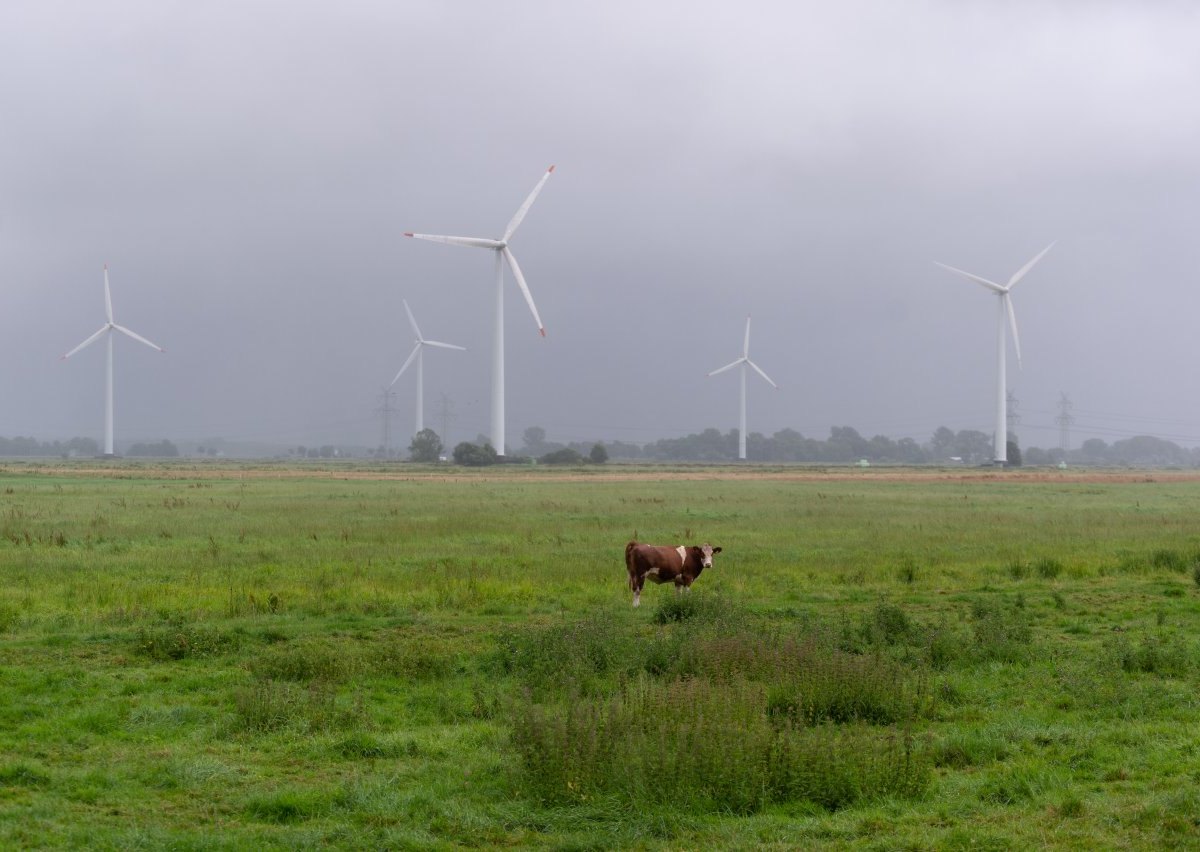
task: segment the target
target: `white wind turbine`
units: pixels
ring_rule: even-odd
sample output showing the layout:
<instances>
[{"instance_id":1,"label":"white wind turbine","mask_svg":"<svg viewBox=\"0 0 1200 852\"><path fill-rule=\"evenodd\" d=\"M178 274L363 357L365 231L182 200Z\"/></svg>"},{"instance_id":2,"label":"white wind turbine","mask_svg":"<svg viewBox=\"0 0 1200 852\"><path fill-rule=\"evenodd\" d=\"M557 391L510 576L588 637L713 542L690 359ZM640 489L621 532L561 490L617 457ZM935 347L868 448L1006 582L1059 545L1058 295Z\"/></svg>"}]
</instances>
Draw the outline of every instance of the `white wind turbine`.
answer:
<instances>
[{"instance_id":1,"label":"white wind turbine","mask_svg":"<svg viewBox=\"0 0 1200 852\"><path fill-rule=\"evenodd\" d=\"M508 244L542 188L555 169L552 164L510 221L501 238L495 239L421 234L405 232L406 236L454 245L488 249L495 251L495 324L493 361L491 431L492 443L498 455L505 455L504 332L504 306L503 265L506 261L544 338L545 330L522 272Z\"/></svg>"},{"instance_id":2,"label":"white wind turbine","mask_svg":"<svg viewBox=\"0 0 1200 852\"><path fill-rule=\"evenodd\" d=\"M1054 246L1054 241L1010 277L1006 286L939 262L935 264L977 283L993 291L999 298L997 341L997 398L996 421L994 436L994 464L1007 465L1006 354L1006 320L1011 329L1019 369L1021 361L1018 331L1010 293L1012 287Z\"/></svg>"},{"instance_id":3,"label":"white wind turbine","mask_svg":"<svg viewBox=\"0 0 1200 852\"><path fill-rule=\"evenodd\" d=\"M62 356L61 361L69 358L102 337L106 335L107 351L105 414L105 441L104 456L114 456L113 440L113 332L119 332L160 352L166 351L162 348L132 331L114 322L107 266L104 266L104 278L106 322L99 330L76 347Z\"/></svg>"},{"instance_id":4,"label":"white wind turbine","mask_svg":"<svg viewBox=\"0 0 1200 852\"><path fill-rule=\"evenodd\" d=\"M750 367L772 386L778 390L778 385L756 364L749 359L750 319L749 315L747 319L744 340L743 355L733 362L709 373L710 377L731 369L740 365L740 410L739 433L739 460L746 460L746 366Z\"/></svg>"},{"instance_id":5,"label":"white wind turbine","mask_svg":"<svg viewBox=\"0 0 1200 852\"><path fill-rule=\"evenodd\" d=\"M415 336L415 346L389 386L394 386L401 376L415 359L417 380L416 389L416 415L414 435L419 433L424 429L423 420L423 350L425 346L430 346L465 351L465 347L452 344L424 339L406 300L402 300Z\"/></svg>"}]
</instances>

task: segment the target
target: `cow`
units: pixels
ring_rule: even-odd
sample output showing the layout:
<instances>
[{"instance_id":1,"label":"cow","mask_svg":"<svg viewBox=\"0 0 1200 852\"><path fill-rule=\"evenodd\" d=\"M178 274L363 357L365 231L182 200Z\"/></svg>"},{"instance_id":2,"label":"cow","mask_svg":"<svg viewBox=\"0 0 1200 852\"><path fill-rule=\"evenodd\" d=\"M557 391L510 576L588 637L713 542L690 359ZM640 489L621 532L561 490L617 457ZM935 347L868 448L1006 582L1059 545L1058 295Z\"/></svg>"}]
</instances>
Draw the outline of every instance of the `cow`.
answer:
<instances>
[{"instance_id":1,"label":"cow","mask_svg":"<svg viewBox=\"0 0 1200 852\"><path fill-rule=\"evenodd\" d=\"M713 556L722 551L721 547L712 547L707 544L700 546L657 546L630 541L626 546L625 555L629 586L633 594L633 607L639 607L641 591L647 578L658 584L674 582L677 593L689 588L705 567L711 567Z\"/></svg>"}]
</instances>

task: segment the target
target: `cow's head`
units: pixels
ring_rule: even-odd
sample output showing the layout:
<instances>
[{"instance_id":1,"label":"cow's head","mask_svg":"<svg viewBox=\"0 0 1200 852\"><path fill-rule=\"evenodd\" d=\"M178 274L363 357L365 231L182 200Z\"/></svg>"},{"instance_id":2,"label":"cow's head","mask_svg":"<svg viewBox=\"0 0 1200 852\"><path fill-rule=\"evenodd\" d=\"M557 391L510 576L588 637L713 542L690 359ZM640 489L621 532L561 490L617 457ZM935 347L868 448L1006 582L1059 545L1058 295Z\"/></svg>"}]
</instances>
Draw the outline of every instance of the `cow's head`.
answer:
<instances>
[{"instance_id":1,"label":"cow's head","mask_svg":"<svg viewBox=\"0 0 1200 852\"><path fill-rule=\"evenodd\" d=\"M714 555L722 551L722 547L713 547L707 544L700 546L693 546L699 557L702 568L708 568L712 566L712 560Z\"/></svg>"}]
</instances>

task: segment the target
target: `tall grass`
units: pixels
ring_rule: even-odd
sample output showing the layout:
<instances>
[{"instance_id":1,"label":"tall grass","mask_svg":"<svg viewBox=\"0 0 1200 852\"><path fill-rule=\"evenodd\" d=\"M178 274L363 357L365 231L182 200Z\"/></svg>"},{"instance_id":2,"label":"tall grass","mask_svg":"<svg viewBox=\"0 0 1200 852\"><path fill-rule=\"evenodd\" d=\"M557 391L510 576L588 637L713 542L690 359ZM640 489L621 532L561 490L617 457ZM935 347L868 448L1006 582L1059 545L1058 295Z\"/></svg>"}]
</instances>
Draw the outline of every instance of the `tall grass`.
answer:
<instances>
[{"instance_id":1,"label":"tall grass","mask_svg":"<svg viewBox=\"0 0 1200 852\"><path fill-rule=\"evenodd\" d=\"M755 812L771 802L806 800L834 809L868 797L920 794L928 780L930 761L898 725L913 721L928 701L921 676L878 654L854 654L838 649L821 633L790 635L773 630L740 609L698 594L680 599L698 601L681 606L675 598L663 602L652 621L662 626L649 633L626 621L591 619L536 630L509 639L507 665L527 682L523 699L512 706L512 743L522 758L524 790L541 800L583 802L608 796L623 802L662 801L701 811Z\"/></svg>"},{"instance_id":2,"label":"tall grass","mask_svg":"<svg viewBox=\"0 0 1200 852\"><path fill-rule=\"evenodd\" d=\"M836 809L863 799L889 795L912 796L920 794L929 782L929 763L906 732L827 724L815 727L771 718L766 684L739 679L688 678L662 681L643 674L603 700L573 700L552 708L530 703L514 715L512 740L523 761L525 790L546 801L579 802L611 796L625 804L666 802L685 810L752 813L773 802L805 800Z\"/></svg>"}]
</instances>

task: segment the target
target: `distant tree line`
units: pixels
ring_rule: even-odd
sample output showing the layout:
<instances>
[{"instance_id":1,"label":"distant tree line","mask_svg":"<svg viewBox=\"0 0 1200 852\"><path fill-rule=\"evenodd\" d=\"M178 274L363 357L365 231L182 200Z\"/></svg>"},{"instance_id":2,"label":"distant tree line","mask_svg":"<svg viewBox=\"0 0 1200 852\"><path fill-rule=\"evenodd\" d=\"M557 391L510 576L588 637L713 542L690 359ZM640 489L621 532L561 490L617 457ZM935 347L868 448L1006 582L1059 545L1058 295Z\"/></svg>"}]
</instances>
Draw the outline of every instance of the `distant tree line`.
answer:
<instances>
[{"instance_id":1,"label":"distant tree line","mask_svg":"<svg viewBox=\"0 0 1200 852\"><path fill-rule=\"evenodd\" d=\"M171 441L164 439L162 441L135 443L128 448L126 455L132 457L174 458L180 455L178 448Z\"/></svg>"},{"instance_id":2,"label":"distant tree line","mask_svg":"<svg viewBox=\"0 0 1200 852\"><path fill-rule=\"evenodd\" d=\"M98 442L91 438L76 437L66 441L41 442L31 437L0 437L0 456L9 457L60 456L97 456L100 451Z\"/></svg>"},{"instance_id":3,"label":"distant tree line","mask_svg":"<svg viewBox=\"0 0 1200 852\"><path fill-rule=\"evenodd\" d=\"M946 463L983 464L993 460L992 436L979 430L953 430L944 426L937 428L927 441L919 442L912 438L893 439L879 434L867 439L851 426L834 426L826 439L809 438L792 429L783 429L769 436L754 432L747 435L747 457L749 461L784 463L850 463L865 460L871 463L916 464ZM681 438L667 438L641 445L622 441L558 443L546 440L545 430L539 427L526 428L521 456L541 460L552 454L569 451L579 462L599 446L607 458L625 460L725 462L737 459L738 431L734 429L723 433L713 427ZM1065 461L1072 464L1166 466L1200 466L1200 447L1187 449L1168 440L1142 435L1108 444L1100 439L1086 439L1080 448L1064 454L1060 449L1022 448L1011 432L1007 454L1010 464L1048 465Z\"/></svg>"}]
</instances>

